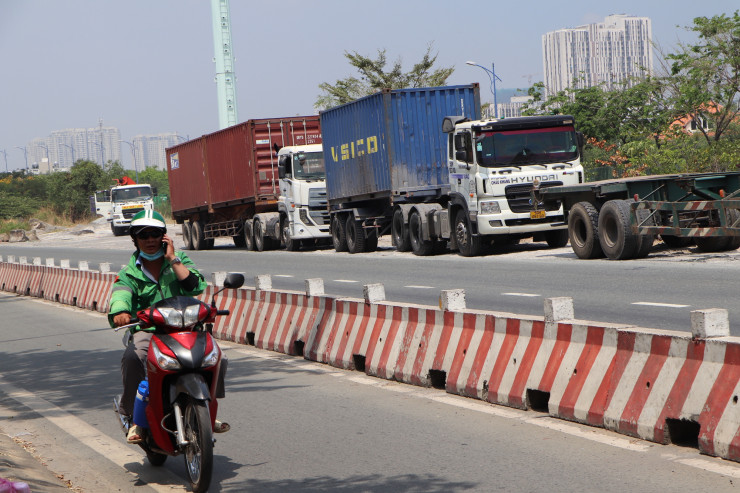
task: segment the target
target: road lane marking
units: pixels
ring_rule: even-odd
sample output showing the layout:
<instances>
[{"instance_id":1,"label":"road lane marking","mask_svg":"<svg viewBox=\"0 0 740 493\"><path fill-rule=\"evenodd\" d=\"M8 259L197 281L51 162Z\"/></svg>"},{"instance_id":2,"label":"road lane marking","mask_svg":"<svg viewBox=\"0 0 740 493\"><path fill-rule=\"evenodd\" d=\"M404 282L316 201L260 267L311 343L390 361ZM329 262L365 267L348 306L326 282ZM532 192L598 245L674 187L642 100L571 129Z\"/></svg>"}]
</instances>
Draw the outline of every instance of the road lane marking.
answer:
<instances>
[{"instance_id":1,"label":"road lane marking","mask_svg":"<svg viewBox=\"0 0 740 493\"><path fill-rule=\"evenodd\" d=\"M275 277L290 278L296 277L293 275L277 274L273 276Z\"/></svg>"},{"instance_id":2,"label":"road lane marking","mask_svg":"<svg viewBox=\"0 0 740 493\"><path fill-rule=\"evenodd\" d=\"M538 297L542 296L540 294L524 293L510 292L506 292L508 293L501 293L502 295L507 296L511 296L530 297Z\"/></svg>"},{"instance_id":3,"label":"road lane marking","mask_svg":"<svg viewBox=\"0 0 740 493\"><path fill-rule=\"evenodd\" d=\"M692 305L678 304L661 303L655 302L634 302L633 305L637 305L650 306L658 307L679 308L685 308L690 306Z\"/></svg>"},{"instance_id":4,"label":"road lane marking","mask_svg":"<svg viewBox=\"0 0 740 493\"><path fill-rule=\"evenodd\" d=\"M333 282L344 283L357 283L360 281L353 280L338 279L333 281Z\"/></svg>"},{"instance_id":5,"label":"road lane marking","mask_svg":"<svg viewBox=\"0 0 740 493\"><path fill-rule=\"evenodd\" d=\"M417 289L434 289L434 287L433 286L415 285L406 285L408 286L403 286L404 288Z\"/></svg>"},{"instance_id":6,"label":"road lane marking","mask_svg":"<svg viewBox=\"0 0 740 493\"><path fill-rule=\"evenodd\" d=\"M54 439L65 444L64 449L73 450L70 440L76 440L94 451L103 458L107 459L122 469L126 476L132 475L139 481L159 492L185 491L184 479L164 468L150 468L141 463L146 456L139 447L133 447L124 443L123 433L120 441L112 440L99 430L50 402L30 392L0 380L0 390L9 397L34 411L59 428L59 432L54 434ZM44 434L37 430L32 419L23 419L21 414L12 412L0 402L0 416L13 416L12 420L6 419L2 420L2 427L11 436L23 436L29 432L34 435ZM141 464L141 468L130 469L132 462ZM68 436L68 440L57 440L62 433ZM164 480L175 485L157 484ZM78 476L77 472L69 473L65 476ZM69 434L67 430L74 430L74 434ZM45 448L45 452L50 450Z\"/></svg>"}]
</instances>

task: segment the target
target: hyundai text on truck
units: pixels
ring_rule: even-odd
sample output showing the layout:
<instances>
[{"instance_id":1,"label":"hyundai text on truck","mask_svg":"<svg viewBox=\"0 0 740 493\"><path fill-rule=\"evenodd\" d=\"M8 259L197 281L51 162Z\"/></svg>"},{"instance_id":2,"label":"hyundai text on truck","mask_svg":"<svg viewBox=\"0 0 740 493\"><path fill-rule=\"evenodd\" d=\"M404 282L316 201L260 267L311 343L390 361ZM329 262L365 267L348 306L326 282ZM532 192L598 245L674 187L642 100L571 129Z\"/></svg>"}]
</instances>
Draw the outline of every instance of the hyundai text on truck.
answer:
<instances>
[{"instance_id":1,"label":"hyundai text on truck","mask_svg":"<svg viewBox=\"0 0 740 493\"><path fill-rule=\"evenodd\" d=\"M390 233L397 250L425 256L442 250L447 244L464 256L480 255L492 243L511 244L529 236L554 247L567 245L568 234L562 206L557 202L541 208L530 202L532 188L576 184L583 181L583 169L580 163L581 135L576 132L573 117L553 116L481 120L479 85L468 85L383 91L321 113L321 117L332 239L335 249L352 253L376 250L379 236Z\"/></svg>"},{"instance_id":2,"label":"hyundai text on truck","mask_svg":"<svg viewBox=\"0 0 740 493\"><path fill-rule=\"evenodd\" d=\"M216 237L231 237L237 246L260 251L277 248L284 244L293 251L304 244L312 245L330 240L325 194L323 154L321 147L321 134L318 115L271 119L253 119L166 149L173 218L181 226L186 248L199 250L212 248Z\"/></svg>"}]
</instances>

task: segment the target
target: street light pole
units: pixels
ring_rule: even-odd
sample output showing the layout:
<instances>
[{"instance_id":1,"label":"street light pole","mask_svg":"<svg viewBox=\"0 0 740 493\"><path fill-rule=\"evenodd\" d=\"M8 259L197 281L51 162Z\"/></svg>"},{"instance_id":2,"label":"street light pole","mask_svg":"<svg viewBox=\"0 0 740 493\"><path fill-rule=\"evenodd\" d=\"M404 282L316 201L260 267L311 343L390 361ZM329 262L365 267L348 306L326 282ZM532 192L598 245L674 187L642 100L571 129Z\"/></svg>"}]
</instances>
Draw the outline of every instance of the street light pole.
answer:
<instances>
[{"instance_id":1,"label":"street light pole","mask_svg":"<svg viewBox=\"0 0 740 493\"><path fill-rule=\"evenodd\" d=\"M4 156L6 171L7 174L8 172L7 154L7 153L5 149L4 149L0 151Z\"/></svg>"},{"instance_id":2,"label":"street light pole","mask_svg":"<svg viewBox=\"0 0 740 493\"><path fill-rule=\"evenodd\" d=\"M73 166L75 162L74 147L64 143L59 143L63 146L70 148L72 156L72 164Z\"/></svg>"},{"instance_id":3,"label":"street light pole","mask_svg":"<svg viewBox=\"0 0 740 493\"><path fill-rule=\"evenodd\" d=\"M491 82L491 90L493 94L494 100L494 114L495 118L498 118L497 98L496 89L496 80L502 81L495 73L495 67L493 62L492 65L492 70L488 70L487 68L480 65L472 61L468 61L465 63L472 66L476 66L484 70L488 75Z\"/></svg>"},{"instance_id":4,"label":"street light pole","mask_svg":"<svg viewBox=\"0 0 740 493\"><path fill-rule=\"evenodd\" d=\"M138 169L136 159L135 147L132 143L124 140L120 140L118 141L129 145L133 158L134 165L135 169L136 182L138 183L139 182L138 175Z\"/></svg>"},{"instance_id":5,"label":"street light pole","mask_svg":"<svg viewBox=\"0 0 740 493\"><path fill-rule=\"evenodd\" d=\"M27 151L26 147L15 146L16 148L21 150L24 152L24 156L26 168L27 173L28 171L27 152Z\"/></svg>"},{"instance_id":6,"label":"street light pole","mask_svg":"<svg viewBox=\"0 0 740 493\"><path fill-rule=\"evenodd\" d=\"M43 144L36 144L40 147L44 148L46 152L47 162L48 167L49 165L49 173L53 172L52 171L52 167L49 154L49 150L47 146Z\"/></svg>"}]
</instances>

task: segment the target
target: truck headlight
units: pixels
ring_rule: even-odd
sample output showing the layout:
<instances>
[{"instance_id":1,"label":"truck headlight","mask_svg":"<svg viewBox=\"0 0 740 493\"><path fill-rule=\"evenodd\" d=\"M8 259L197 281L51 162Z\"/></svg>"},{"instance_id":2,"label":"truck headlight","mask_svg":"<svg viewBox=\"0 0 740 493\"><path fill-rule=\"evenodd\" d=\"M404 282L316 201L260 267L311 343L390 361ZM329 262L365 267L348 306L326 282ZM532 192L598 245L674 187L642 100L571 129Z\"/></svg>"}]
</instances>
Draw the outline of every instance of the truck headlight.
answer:
<instances>
[{"instance_id":1,"label":"truck headlight","mask_svg":"<svg viewBox=\"0 0 740 493\"><path fill-rule=\"evenodd\" d=\"M497 201L486 201L480 203L480 214L498 214L501 212L499 204Z\"/></svg>"}]
</instances>

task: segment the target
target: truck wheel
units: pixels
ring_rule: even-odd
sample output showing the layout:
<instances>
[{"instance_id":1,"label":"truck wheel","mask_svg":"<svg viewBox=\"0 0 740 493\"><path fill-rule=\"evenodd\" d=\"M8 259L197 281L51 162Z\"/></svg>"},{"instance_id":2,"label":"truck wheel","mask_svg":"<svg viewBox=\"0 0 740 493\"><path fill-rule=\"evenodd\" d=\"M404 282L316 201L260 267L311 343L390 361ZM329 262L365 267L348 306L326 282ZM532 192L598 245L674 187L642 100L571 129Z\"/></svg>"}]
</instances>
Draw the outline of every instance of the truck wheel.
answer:
<instances>
[{"instance_id":1,"label":"truck wheel","mask_svg":"<svg viewBox=\"0 0 740 493\"><path fill-rule=\"evenodd\" d=\"M331 231L332 241L335 251L340 252L344 252L348 250L345 228L338 215L334 215L336 216L332 216L330 227Z\"/></svg>"},{"instance_id":2,"label":"truck wheel","mask_svg":"<svg viewBox=\"0 0 740 493\"><path fill-rule=\"evenodd\" d=\"M122 236L125 232L125 228L121 227L115 227L111 222L111 229L114 236Z\"/></svg>"},{"instance_id":3,"label":"truck wheel","mask_svg":"<svg viewBox=\"0 0 740 493\"><path fill-rule=\"evenodd\" d=\"M193 250L192 233L191 227L189 222L182 222L182 233L184 245L184 250Z\"/></svg>"},{"instance_id":4,"label":"truck wheel","mask_svg":"<svg viewBox=\"0 0 740 493\"><path fill-rule=\"evenodd\" d=\"M202 222L199 220L191 223L191 237L194 250L202 250L206 248L206 241L203 235L203 227Z\"/></svg>"},{"instance_id":5,"label":"truck wheel","mask_svg":"<svg viewBox=\"0 0 740 493\"><path fill-rule=\"evenodd\" d=\"M655 234L646 234L644 235L638 235L638 247L634 258L638 259L647 257L651 250L655 240ZM645 226L655 226L655 216L650 217L651 213L648 209L638 209L636 212L639 223Z\"/></svg>"},{"instance_id":6,"label":"truck wheel","mask_svg":"<svg viewBox=\"0 0 740 493\"><path fill-rule=\"evenodd\" d=\"M695 237L694 241L698 249L703 252L707 252L707 253L724 251L728 250L729 244L731 237L725 236L717 236L713 237Z\"/></svg>"},{"instance_id":7,"label":"truck wheel","mask_svg":"<svg viewBox=\"0 0 740 493\"><path fill-rule=\"evenodd\" d=\"M392 223L392 236L394 244L398 252L406 252L411 250L411 245L409 235L404 223L403 213L401 209L399 207L394 211Z\"/></svg>"},{"instance_id":8,"label":"truck wheel","mask_svg":"<svg viewBox=\"0 0 740 493\"><path fill-rule=\"evenodd\" d=\"M290 233L290 226L287 217L284 217L281 224L282 241L285 245L285 249L288 251L295 251L299 250L300 246L300 241L295 241L291 238Z\"/></svg>"},{"instance_id":9,"label":"truck wheel","mask_svg":"<svg viewBox=\"0 0 740 493\"><path fill-rule=\"evenodd\" d=\"M365 249L365 237L363 229L354 218L354 215L350 214L345 225L347 247L350 254L362 253Z\"/></svg>"},{"instance_id":10,"label":"truck wheel","mask_svg":"<svg viewBox=\"0 0 740 493\"><path fill-rule=\"evenodd\" d=\"M378 246L378 240L377 229L373 232L368 234L365 240L365 247L364 251L370 253L376 251Z\"/></svg>"},{"instance_id":11,"label":"truck wheel","mask_svg":"<svg viewBox=\"0 0 740 493\"><path fill-rule=\"evenodd\" d=\"M583 201L574 205L569 212L568 223L569 241L574 252L580 259L592 259L604 257L603 251L599 242L598 231L598 220L599 212L591 203Z\"/></svg>"},{"instance_id":12,"label":"truck wheel","mask_svg":"<svg viewBox=\"0 0 740 493\"><path fill-rule=\"evenodd\" d=\"M670 235L660 235L663 242L668 248L675 249L684 248L688 246L692 243L692 239L690 237L686 237Z\"/></svg>"},{"instance_id":13,"label":"truck wheel","mask_svg":"<svg viewBox=\"0 0 740 493\"><path fill-rule=\"evenodd\" d=\"M458 248L458 252L461 256L470 257L478 256L482 251L482 243L479 236L473 236L470 227L465 211L461 209L457 212L455 223L455 237Z\"/></svg>"},{"instance_id":14,"label":"truck wheel","mask_svg":"<svg viewBox=\"0 0 740 493\"><path fill-rule=\"evenodd\" d=\"M558 230L548 231L544 234L546 242L550 248L561 248L566 246L568 242L569 236L567 228L562 230Z\"/></svg>"},{"instance_id":15,"label":"truck wheel","mask_svg":"<svg viewBox=\"0 0 740 493\"><path fill-rule=\"evenodd\" d=\"M411 212L409 219L409 237L413 254L419 256L429 256L433 251L434 245L431 240L424 241L422 234L422 221L418 211Z\"/></svg>"},{"instance_id":16,"label":"truck wheel","mask_svg":"<svg viewBox=\"0 0 740 493\"><path fill-rule=\"evenodd\" d=\"M247 251L255 251L255 244L254 240L252 224L245 221L243 229L243 234L246 247Z\"/></svg>"},{"instance_id":17,"label":"truck wheel","mask_svg":"<svg viewBox=\"0 0 740 493\"><path fill-rule=\"evenodd\" d=\"M598 234L600 243L603 251L607 257L612 260L624 260L634 258L637 252L638 246L639 235L633 233L631 229L630 214L630 207L629 202L622 200L609 200L602 208L599 214L598 223Z\"/></svg>"},{"instance_id":18,"label":"truck wheel","mask_svg":"<svg viewBox=\"0 0 740 493\"><path fill-rule=\"evenodd\" d=\"M740 219L740 210L736 209L727 209L728 217L728 226L731 226ZM728 244L728 250L735 250L740 247L740 236L728 236L729 239Z\"/></svg>"},{"instance_id":19,"label":"truck wheel","mask_svg":"<svg viewBox=\"0 0 740 493\"><path fill-rule=\"evenodd\" d=\"M264 226L260 219L255 219L253 223L254 237L254 243L257 251L263 251L270 250L272 246L272 240L266 234L264 230Z\"/></svg>"}]
</instances>

